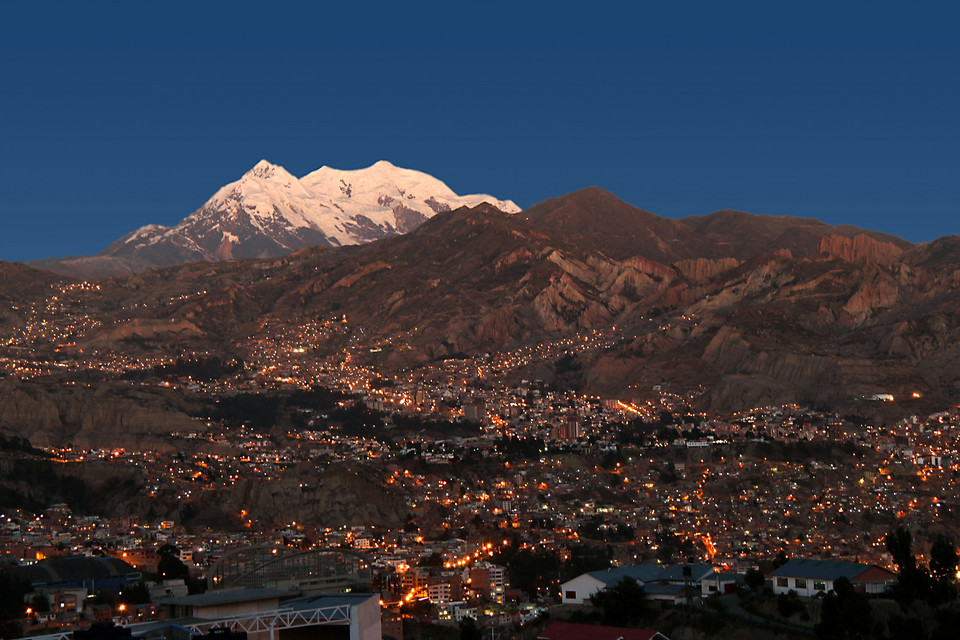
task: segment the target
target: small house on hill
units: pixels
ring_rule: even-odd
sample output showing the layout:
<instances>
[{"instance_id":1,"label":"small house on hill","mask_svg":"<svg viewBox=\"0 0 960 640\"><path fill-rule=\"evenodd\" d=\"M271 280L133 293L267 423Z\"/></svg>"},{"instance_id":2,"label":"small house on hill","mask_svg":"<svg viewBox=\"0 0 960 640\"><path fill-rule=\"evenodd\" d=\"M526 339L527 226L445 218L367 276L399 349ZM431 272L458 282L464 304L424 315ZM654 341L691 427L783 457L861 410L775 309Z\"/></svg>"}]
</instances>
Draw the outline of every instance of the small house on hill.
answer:
<instances>
[{"instance_id":1,"label":"small house on hill","mask_svg":"<svg viewBox=\"0 0 960 640\"><path fill-rule=\"evenodd\" d=\"M593 571L582 574L566 582L561 585L562 604L585 604L592 595L604 589L613 587L625 578L631 578L641 585L657 580L664 571L661 567L649 564L641 564L600 571Z\"/></svg>"},{"instance_id":2,"label":"small house on hill","mask_svg":"<svg viewBox=\"0 0 960 640\"><path fill-rule=\"evenodd\" d=\"M788 593L791 589L801 596L811 597L821 593L828 593L833 590L835 581L841 578L848 579L856 590L867 594L876 595L885 593L897 580L896 574L876 565L860 563L809 559L793 559L770 573L775 594Z\"/></svg>"},{"instance_id":3,"label":"small house on hill","mask_svg":"<svg viewBox=\"0 0 960 640\"><path fill-rule=\"evenodd\" d=\"M561 584L562 604L585 604L592 595L604 589L612 588L625 578L631 578L644 588L650 600L679 604L689 599L691 590L695 589L698 597L701 589L701 581L714 573L713 566L704 564L681 564L665 566L650 564L640 564L599 571L587 572Z\"/></svg>"}]
</instances>

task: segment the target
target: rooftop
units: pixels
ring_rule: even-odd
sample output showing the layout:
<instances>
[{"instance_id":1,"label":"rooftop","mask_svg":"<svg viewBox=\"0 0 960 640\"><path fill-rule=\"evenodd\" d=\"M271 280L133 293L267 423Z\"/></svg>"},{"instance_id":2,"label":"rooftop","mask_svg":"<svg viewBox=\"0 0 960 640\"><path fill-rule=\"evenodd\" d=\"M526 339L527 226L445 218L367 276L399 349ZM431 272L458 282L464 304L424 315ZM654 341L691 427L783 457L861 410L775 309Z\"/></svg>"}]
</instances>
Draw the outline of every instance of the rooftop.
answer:
<instances>
[{"instance_id":1,"label":"rooftop","mask_svg":"<svg viewBox=\"0 0 960 640\"><path fill-rule=\"evenodd\" d=\"M841 577L852 579L867 570L872 565L861 563L831 561L827 560L805 559L795 558L770 573L774 577L793 577L831 580L835 580Z\"/></svg>"},{"instance_id":2,"label":"rooftop","mask_svg":"<svg viewBox=\"0 0 960 640\"><path fill-rule=\"evenodd\" d=\"M100 558L81 556L49 559L31 565L11 567L10 572L18 578L24 579L35 585L40 584L52 585L67 583L77 583L138 574L138 570L126 562L116 558Z\"/></svg>"},{"instance_id":3,"label":"rooftop","mask_svg":"<svg viewBox=\"0 0 960 640\"><path fill-rule=\"evenodd\" d=\"M275 599L292 596L291 592L267 589L238 588L219 591L210 591L205 593L161 599L158 604L167 605L212 606L249 601Z\"/></svg>"}]
</instances>

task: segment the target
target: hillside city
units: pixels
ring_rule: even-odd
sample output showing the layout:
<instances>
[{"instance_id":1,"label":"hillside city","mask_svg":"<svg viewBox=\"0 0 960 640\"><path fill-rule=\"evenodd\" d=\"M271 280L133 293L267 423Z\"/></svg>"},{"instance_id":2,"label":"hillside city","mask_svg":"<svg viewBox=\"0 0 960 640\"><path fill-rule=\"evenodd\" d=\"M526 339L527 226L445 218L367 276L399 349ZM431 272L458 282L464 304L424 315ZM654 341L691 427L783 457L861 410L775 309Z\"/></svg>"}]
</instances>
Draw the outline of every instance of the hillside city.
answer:
<instances>
[{"instance_id":1,"label":"hillside city","mask_svg":"<svg viewBox=\"0 0 960 640\"><path fill-rule=\"evenodd\" d=\"M960 91L959 3L614 2L610 3L234 2L226 3L7 2L0 4L0 141L0 640L960 640Z\"/></svg>"},{"instance_id":2,"label":"hillside city","mask_svg":"<svg viewBox=\"0 0 960 640\"><path fill-rule=\"evenodd\" d=\"M496 624L525 624L561 600L561 584L585 571L649 564L695 563L735 575L791 557L896 566L884 540L898 525L913 531L918 562L925 565L938 535L957 540L960 408L879 425L858 415L842 415L795 405L758 407L726 416L694 412L698 390L683 389L666 379L625 398L584 395L517 374L539 363L570 363L576 355L607 348L626 338L615 327L506 352L454 359L388 375L371 365L370 354L405 349L404 335L371 342L347 317L336 316L293 325L270 317L236 349L244 360L221 375L193 376L186 371L211 362L209 352L142 357L112 351L82 352L76 341L94 322L72 296L97 284L65 284L44 303L21 311L29 321L4 340L0 365L7 376L81 386L92 375L143 388L157 386L216 404L242 397L252 408L262 398L289 398L277 423L210 415L194 430L169 434L170 450L19 445L9 450L14 457L41 454L64 468L91 462L138 471L144 479L139 499L179 505L178 516L82 513L61 502L37 511L9 508L0 520L0 545L5 563L24 565L60 556L114 557L152 574L170 548L198 584L223 555L240 547L335 548L359 551L370 568L370 587L381 594L384 620L459 621L468 616ZM230 526L195 525L187 517L244 481L270 483L339 464L381 486L407 516L399 524L283 521L241 508ZM35 632L79 624L82 601L64 594L30 629ZM120 622L142 621L162 614L154 604L130 609L118 601L107 614ZM911 401L878 391L862 404ZM321 355L315 346L334 340L343 347ZM155 588L185 591L186 582L174 580Z\"/></svg>"}]
</instances>

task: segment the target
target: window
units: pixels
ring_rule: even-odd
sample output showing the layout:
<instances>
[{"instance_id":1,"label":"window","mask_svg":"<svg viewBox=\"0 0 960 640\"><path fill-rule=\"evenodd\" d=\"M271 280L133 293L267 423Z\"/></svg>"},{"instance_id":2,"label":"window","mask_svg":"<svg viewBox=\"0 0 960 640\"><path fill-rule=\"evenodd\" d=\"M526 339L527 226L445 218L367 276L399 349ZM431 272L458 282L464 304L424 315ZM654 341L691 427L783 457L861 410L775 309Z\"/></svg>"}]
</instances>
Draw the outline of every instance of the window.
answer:
<instances>
[{"instance_id":1,"label":"window","mask_svg":"<svg viewBox=\"0 0 960 640\"><path fill-rule=\"evenodd\" d=\"M778 577L777 580L777 586L780 587L784 587L784 588L788 587L788 579L784 577Z\"/></svg>"},{"instance_id":2,"label":"window","mask_svg":"<svg viewBox=\"0 0 960 640\"><path fill-rule=\"evenodd\" d=\"M806 579L800 578L796 578L795 581L795 587L799 589L805 589L806 587Z\"/></svg>"},{"instance_id":3,"label":"window","mask_svg":"<svg viewBox=\"0 0 960 640\"><path fill-rule=\"evenodd\" d=\"M826 586L824 581L814 581L813 586L814 590L817 591L826 591Z\"/></svg>"},{"instance_id":4,"label":"window","mask_svg":"<svg viewBox=\"0 0 960 640\"><path fill-rule=\"evenodd\" d=\"M570 590L569 590L565 592L565 598L568 599L576 599L576 591Z\"/></svg>"}]
</instances>

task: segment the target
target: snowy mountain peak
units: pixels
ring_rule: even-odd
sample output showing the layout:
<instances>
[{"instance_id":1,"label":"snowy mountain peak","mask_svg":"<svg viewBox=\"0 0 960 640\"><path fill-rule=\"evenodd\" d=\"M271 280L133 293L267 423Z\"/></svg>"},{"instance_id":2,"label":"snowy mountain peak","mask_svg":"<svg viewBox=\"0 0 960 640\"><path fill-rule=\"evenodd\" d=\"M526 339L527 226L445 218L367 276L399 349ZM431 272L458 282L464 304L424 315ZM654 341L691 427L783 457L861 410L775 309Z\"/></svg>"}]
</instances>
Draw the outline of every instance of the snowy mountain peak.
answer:
<instances>
[{"instance_id":1,"label":"snowy mountain peak","mask_svg":"<svg viewBox=\"0 0 960 640\"><path fill-rule=\"evenodd\" d=\"M307 198L311 196L298 179L281 166L273 164L265 160L261 160L238 180L226 185L216 192L203 208L194 213L191 218L220 203L231 201L247 200L249 204L256 204L253 200L262 203L268 211L272 208L271 202L284 196L280 195L285 192L299 198Z\"/></svg>"},{"instance_id":2,"label":"snowy mountain peak","mask_svg":"<svg viewBox=\"0 0 960 640\"><path fill-rule=\"evenodd\" d=\"M440 180L426 173L398 167L383 159L363 169L340 170L325 166L299 179L280 166L261 159L238 180L222 187L199 209L172 228L148 226L129 234L106 249L102 255L131 255L162 265L187 261L276 256L316 243L334 246L361 244L385 237L408 232L438 213L486 202L510 214L520 210L511 200L502 201L485 194L459 196Z\"/></svg>"},{"instance_id":3,"label":"snowy mountain peak","mask_svg":"<svg viewBox=\"0 0 960 640\"><path fill-rule=\"evenodd\" d=\"M275 165L264 159L262 159L252 168L248 172L244 174L243 178L275 179L296 180L296 178L281 166Z\"/></svg>"}]
</instances>

